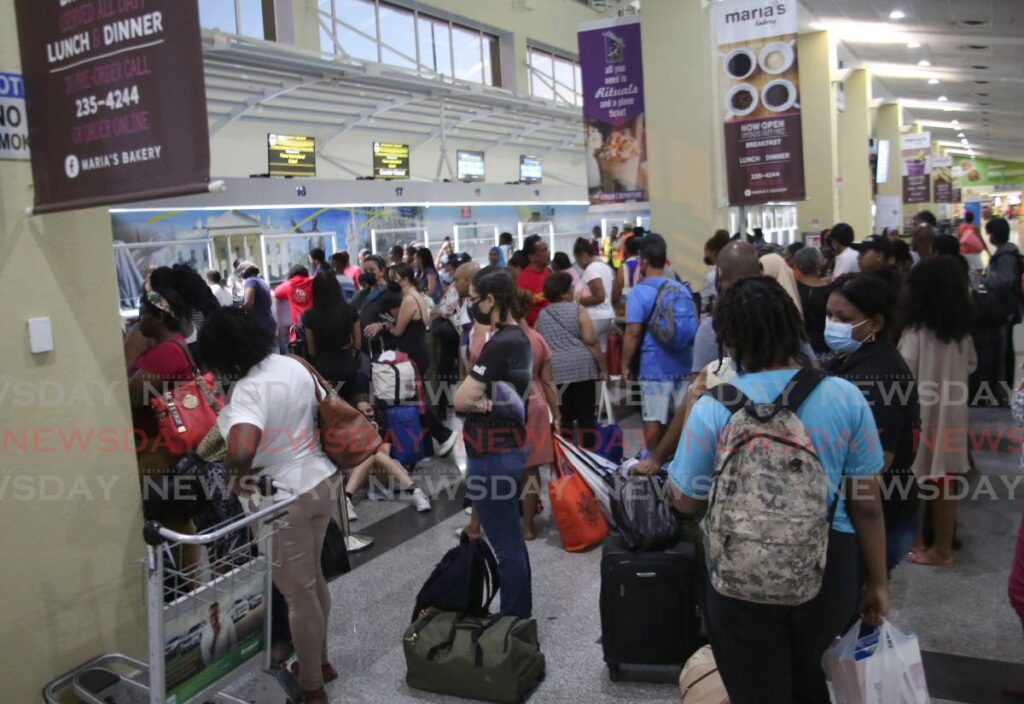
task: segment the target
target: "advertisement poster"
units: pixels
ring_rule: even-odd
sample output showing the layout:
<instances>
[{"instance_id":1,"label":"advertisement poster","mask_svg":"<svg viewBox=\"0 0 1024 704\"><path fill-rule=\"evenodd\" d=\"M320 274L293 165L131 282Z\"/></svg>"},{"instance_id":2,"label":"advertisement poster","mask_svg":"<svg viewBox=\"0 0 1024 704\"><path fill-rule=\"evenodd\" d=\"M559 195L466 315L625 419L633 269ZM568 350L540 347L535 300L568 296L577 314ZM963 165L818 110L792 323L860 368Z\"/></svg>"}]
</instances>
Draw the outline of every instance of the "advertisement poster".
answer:
<instances>
[{"instance_id":1,"label":"advertisement poster","mask_svg":"<svg viewBox=\"0 0 1024 704\"><path fill-rule=\"evenodd\" d=\"M15 0L23 72L37 213L47 212L206 191L209 178L209 140L200 30L196 0L77 0Z\"/></svg>"},{"instance_id":2,"label":"advertisement poster","mask_svg":"<svg viewBox=\"0 0 1024 704\"><path fill-rule=\"evenodd\" d=\"M28 129L24 93L24 86L22 74L0 72L0 159L17 160L26 160L30 159Z\"/></svg>"},{"instance_id":3,"label":"advertisement poster","mask_svg":"<svg viewBox=\"0 0 1024 704\"><path fill-rule=\"evenodd\" d=\"M408 144L401 144L373 142L373 173L376 178L387 179L408 179L410 171L410 148Z\"/></svg>"},{"instance_id":4,"label":"advertisement poster","mask_svg":"<svg viewBox=\"0 0 1024 704\"><path fill-rule=\"evenodd\" d=\"M937 156L932 158L932 175L934 183L934 203L953 203L953 175L952 171L953 163L953 158L949 156Z\"/></svg>"},{"instance_id":5,"label":"advertisement poster","mask_svg":"<svg viewBox=\"0 0 1024 704\"><path fill-rule=\"evenodd\" d=\"M929 202L931 193L930 181L931 161L931 134L927 132L903 134L901 140L901 159L903 171L903 203L908 204Z\"/></svg>"},{"instance_id":6,"label":"advertisement poster","mask_svg":"<svg viewBox=\"0 0 1024 704\"><path fill-rule=\"evenodd\" d=\"M720 110L724 127L728 196L730 205L754 205L774 201L798 201L806 198L799 85L799 70L796 45L798 28L796 0L725 0L714 5L717 52L714 66L719 88Z\"/></svg>"},{"instance_id":7,"label":"advertisement poster","mask_svg":"<svg viewBox=\"0 0 1024 704\"><path fill-rule=\"evenodd\" d=\"M639 18L624 18L581 24L578 37L583 93L583 112L585 128L585 155L590 202L595 205L648 200L644 89L641 47L641 30Z\"/></svg>"},{"instance_id":8,"label":"advertisement poster","mask_svg":"<svg viewBox=\"0 0 1024 704\"><path fill-rule=\"evenodd\" d=\"M167 702L185 702L225 677L262 652L264 645L264 617L266 613L265 594L267 577L265 569L243 566L164 608L164 649Z\"/></svg>"},{"instance_id":9,"label":"advertisement poster","mask_svg":"<svg viewBox=\"0 0 1024 704\"><path fill-rule=\"evenodd\" d=\"M316 146L314 137L269 133L268 138L268 172L271 177L316 177Z\"/></svg>"},{"instance_id":10,"label":"advertisement poster","mask_svg":"<svg viewBox=\"0 0 1024 704\"><path fill-rule=\"evenodd\" d=\"M1024 188L1024 163L982 158L974 158L958 157L954 165L960 169L965 186L974 187L990 186L1010 190Z\"/></svg>"}]
</instances>

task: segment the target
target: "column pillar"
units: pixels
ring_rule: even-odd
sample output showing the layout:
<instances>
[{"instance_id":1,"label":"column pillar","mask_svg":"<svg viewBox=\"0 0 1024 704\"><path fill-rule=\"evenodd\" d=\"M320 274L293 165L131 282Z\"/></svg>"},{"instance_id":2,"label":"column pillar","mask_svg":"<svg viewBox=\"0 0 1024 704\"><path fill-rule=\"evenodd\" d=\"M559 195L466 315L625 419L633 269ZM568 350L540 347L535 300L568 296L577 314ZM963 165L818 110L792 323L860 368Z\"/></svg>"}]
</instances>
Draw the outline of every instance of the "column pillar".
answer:
<instances>
[{"instance_id":1,"label":"column pillar","mask_svg":"<svg viewBox=\"0 0 1024 704\"><path fill-rule=\"evenodd\" d=\"M713 51L710 10L703 9L699 1L645 0L641 16L642 26L649 186L652 230L666 237L674 267L684 279L698 283L705 272L702 262L703 245L716 229L728 227L728 210L722 191L723 133L711 96L715 94L711 62Z\"/></svg>"},{"instance_id":2,"label":"column pillar","mask_svg":"<svg viewBox=\"0 0 1024 704\"><path fill-rule=\"evenodd\" d=\"M844 84L845 100L845 111L837 116L838 136L838 153L839 173L843 184L837 187L839 202L839 220L851 225L859 239L871 234L872 228L871 210L873 191L873 178L871 173L868 146L871 135L871 78L868 69L859 69L852 72Z\"/></svg>"},{"instance_id":3,"label":"column pillar","mask_svg":"<svg viewBox=\"0 0 1024 704\"><path fill-rule=\"evenodd\" d=\"M878 184L878 198L896 198L902 203L902 172L900 138L901 140L903 118L902 107L899 103L886 103L878 107L875 118L875 137L879 140L887 140L890 146L887 182ZM883 227L876 222L875 228L880 232ZM902 218L899 227L901 233L904 229ZM902 213L902 204L899 212Z\"/></svg>"},{"instance_id":4,"label":"column pillar","mask_svg":"<svg viewBox=\"0 0 1024 704\"><path fill-rule=\"evenodd\" d=\"M827 31L799 35L797 44L800 73L800 101L801 105L805 178L807 199L798 205L798 223L800 232L816 232L833 225L839 218L839 199L837 193L836 179L839 174L836 97L832 82L833 46Z\"/></svg>"}]
</instances>

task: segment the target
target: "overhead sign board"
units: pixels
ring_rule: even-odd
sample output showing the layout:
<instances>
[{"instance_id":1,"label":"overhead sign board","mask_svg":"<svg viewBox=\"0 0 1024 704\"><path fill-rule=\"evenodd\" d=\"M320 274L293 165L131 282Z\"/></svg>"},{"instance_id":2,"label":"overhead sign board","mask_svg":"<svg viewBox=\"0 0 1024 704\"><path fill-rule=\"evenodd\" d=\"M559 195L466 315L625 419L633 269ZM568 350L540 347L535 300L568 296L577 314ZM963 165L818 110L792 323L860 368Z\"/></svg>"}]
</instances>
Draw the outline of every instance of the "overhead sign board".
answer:
<instances>
[{"instance_id":1,"label":"overhead sign board","mask_svg":"<svg viewBox=\"0 0 1024 704\"><path fill-rule=\"evenodd\" d=\"M269 133L268 138L268 168L270 176L311 177L316 177L316 154L315 139L312 137Z\"/></svg>"},{"instance_id":2,"label":"overhead sign board","mask_svg":"<svg viewBox=\"0 0 1024 704\"><path fill-rule=\"evenodd\" d=\"M543 168L542 159L538 157L526 155L520 155L520 168L519 181L528 184L534 184L541 183L543 178Z\"/></svg>"},{"instance_id":3,"label":"overhead sign board","mask_svg":"<svg viewBox=\"0 0 1024 704\"><path fill-rule=\"evenodd\" d=\"M373 173L376 178L389 179L408 179L410 175L410 148L408 144L401 144L373 142Z\"/></svg>"},{"instance_id":4,"label":"overhead sign board","mask_svg":"<svg viewBox=\"0 0 1024 704\"><path fill-rule=\"evenodd\" d=\"M467 182L477 182L484 181L485 177L485 154L481 151L457 150L457 180Z\"/></svg>"}]
</instances>

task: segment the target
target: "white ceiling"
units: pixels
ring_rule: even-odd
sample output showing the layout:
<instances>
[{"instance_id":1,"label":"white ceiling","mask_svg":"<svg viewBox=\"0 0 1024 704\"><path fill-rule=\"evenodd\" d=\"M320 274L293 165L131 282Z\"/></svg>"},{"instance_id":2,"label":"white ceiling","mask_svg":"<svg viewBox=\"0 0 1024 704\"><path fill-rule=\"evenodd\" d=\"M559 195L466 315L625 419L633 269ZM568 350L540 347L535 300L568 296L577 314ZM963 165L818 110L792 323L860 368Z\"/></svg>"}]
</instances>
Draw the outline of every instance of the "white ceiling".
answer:
<instances>
[{"instance_id":1,"label":"white ceiling","mask_svg":"<svg viewBox=\"0 0 1024 704\"><path fill-rule=\"evenodd\" d=\"M882 93L902 100L907 110L907 120L922 120L937 140L959 142L957 131L949 123L956 118L976 152L1006 158L1024 158L1024 132L1021 128L1021 118L1024 113L1024 0L801 0L822 26L835 33L858 61L872 68ZM893 9L905 12L904 19L889 19ZM917 65L922 59L931 63L927 68ZM912 42L921 43L919 48L907 47ZM940 83L933 85L927 82L935 77ZM940 96L948 98L944 103L937 102Z\"/></svg>"}]
</instances>

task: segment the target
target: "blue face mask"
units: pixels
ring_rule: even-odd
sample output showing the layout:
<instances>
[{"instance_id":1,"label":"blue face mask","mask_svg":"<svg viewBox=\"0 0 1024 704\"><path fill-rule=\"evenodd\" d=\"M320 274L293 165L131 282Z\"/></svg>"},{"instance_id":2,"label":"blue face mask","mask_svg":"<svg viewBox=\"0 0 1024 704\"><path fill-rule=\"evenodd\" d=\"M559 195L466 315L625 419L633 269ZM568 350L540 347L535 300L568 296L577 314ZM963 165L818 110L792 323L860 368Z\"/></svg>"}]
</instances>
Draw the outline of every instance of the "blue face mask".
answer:
<instances>
[{"instance_id":1,"label":"blue face mask","mask_svg":"<svg viewBox=\"0 0 1024 704\"><path fill-rule=\"evenodd\" d=\"M824 331L825 342L830 349L841 355L847 355L859 349L863 343L853 338L853 329L867 322L866 319L855 325L836 321L831 318L827 318Z\"/></svg>"}]
</instances>

